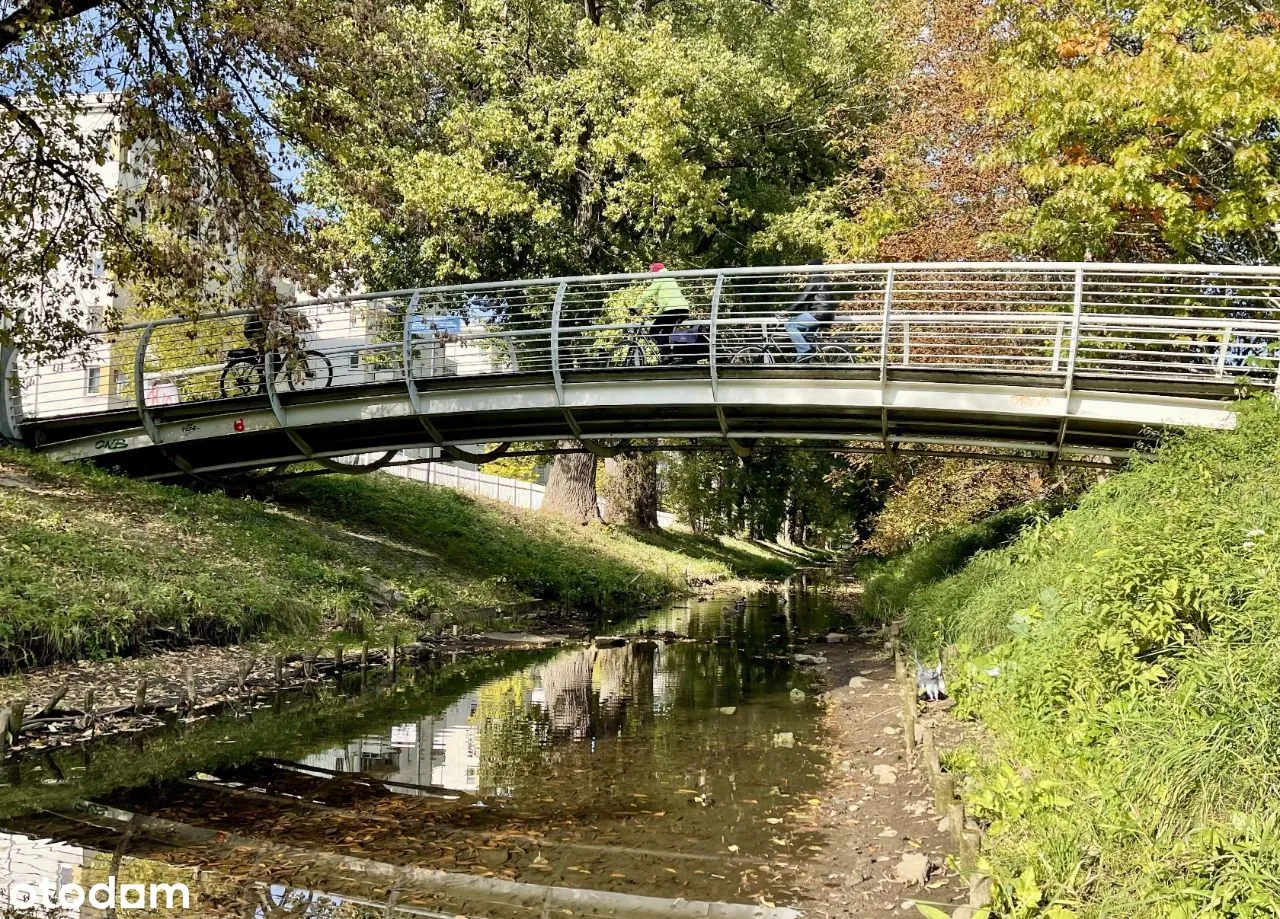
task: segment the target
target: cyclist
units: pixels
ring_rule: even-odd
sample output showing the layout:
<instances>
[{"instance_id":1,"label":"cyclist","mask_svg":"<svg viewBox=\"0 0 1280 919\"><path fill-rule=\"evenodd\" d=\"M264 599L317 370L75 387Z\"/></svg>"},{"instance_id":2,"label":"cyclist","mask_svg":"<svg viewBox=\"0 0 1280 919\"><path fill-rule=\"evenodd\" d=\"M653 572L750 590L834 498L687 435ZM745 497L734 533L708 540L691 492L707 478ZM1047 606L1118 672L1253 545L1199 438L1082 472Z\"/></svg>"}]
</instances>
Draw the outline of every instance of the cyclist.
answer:
<instances>
[{"instance_id":1,"label":"cyclist","mask_svg":"<svg viewBox=\"0 0 1280 919\"><path fill-rule=\"evenodd\" d=\"M669 275L663 262L655 262L650 265L649 272L656 275L633 307L637 312L648 303L653 303L659 311L650 322L649 333L659 349L661 363L676 358L676 344L672 340L672 335L679 326L687 322L691 313L691 307L676 279ZM691 344L696 348L697 342L682 343L682 350L687 350Z\"/></svg>"},{"instance_id":2,"label":"cyclist","mask_svg":"<svg viewBox=\"0 0 1280 919\"><path fill-rule=\"evenodd\" d=\"M245 339L258 355L265 355L267 334L265 324L260 313L255 310L246 317L243 327L243 334Z\"/></svg>"},{"instance_id":3,"label":"cyclist","mask_svg":"<svg viewBox=\"0 0 1280 919\"><path fill-rule=\"evenodd\" d=\"M785 323L785 328L794 346L797 356L802 356L812 352L813 346L807 337L825 325L829 325L835 318L835 305L829 289L830 281L824 272L815 271L810 273L808 283L790 307L797 313ZM823 265L823 259L812 259L807 264L811 266Z\"/></svg>"}]
</instances>

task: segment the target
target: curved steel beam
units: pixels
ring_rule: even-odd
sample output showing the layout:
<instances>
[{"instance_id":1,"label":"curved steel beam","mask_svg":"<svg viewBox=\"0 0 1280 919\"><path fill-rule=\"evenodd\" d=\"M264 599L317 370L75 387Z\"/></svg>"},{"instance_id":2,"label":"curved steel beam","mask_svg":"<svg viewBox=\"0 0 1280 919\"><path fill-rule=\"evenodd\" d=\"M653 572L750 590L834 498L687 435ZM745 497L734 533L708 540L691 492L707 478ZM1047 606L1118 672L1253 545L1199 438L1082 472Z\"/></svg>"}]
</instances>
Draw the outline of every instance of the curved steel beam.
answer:
<instances>
[{"instance_id":1,"label":"curved steel beam","mask_svg":"<svg viewBox=\"0 0 1280 919\"><path fill-rule=\"evenodd\" d=\"M718 356L718 318L724 280L724 272L718 272L712 294L710 320L710 376L713 402L722 437L735 455L742 461L752 455L753 447L742 442L731 435L725 413L719 397Z\"/></svg>"},{"instance_id":2,"label":"curved steel beam","mask_svg":"<svg viewBox=\"0 0 1280 919\"><path fill-rule=\"evenodd\" d=\"M1063 448L1068 430L1071 413L1071 401L1074 383L1075 370L1078 354L1081 322L1083 305L1084 269L1078 267L1075 272L1073 299L1073 309L1065 379L1063 388L1064 404L1063 415L1056 440L1053 454L1050 458L1050 469L1054 467Z\"/></svg>"},{"instance_id":3,"label":"curved steel beam","mask_svg":"<svg viewBox=\"0 0 1280 919\"><path fill-rule=\"evenodd\" d=\"M575 440L588 452L600 458L607 459L614 458L626 450L630 442L625 440L609 445L586 439L576 419L566 403L560 361L560 322L562 314L563 301L569 282L565 280L560 282L553 302L550 333L551 361L554 390L558 406Z\"/></svg>"},{"instance_id":4,"label":"curved steel beam","mask_svg":"<svg viewBox=\"0 0 1280 919\"><path fill-rule=\"evenodd\" d=\"M317 464L331 472L355 475L369 474L382 468L392 461L399 452L399 449L386 451L382 457L369 464L358 464L344 463L327 457L317 456L315 451L302 435L289 424L286 410L280 399L276 383L276 354L274 349L268 349L265 356L264 367L264 382L271 408L278 424L290 440L309 461Z\"/></svg>"},{"instance_id":5,"label":"curved steel beam","mask_svg":"<svg viewBox=\"0 0 1280 919\"><path fill-rule=\"evenodd\" d=\"M20 419L19 412L20 406L19 399L20 386L17 376L17 349L0 346L0 441L18 445L23 442L19 433Z\"/></svg>"},{"instance_id":6,"label":"curved steel beam","mask_svg":"<svg viewBox=\"0 0 1280 919\"><path fill-rule=\"evenodd\" d=\"M455 461L471 463L480 465L501 457L511 450L512 444L508 442L501 443L493 450L482 453L473 453L445 443L441 433L431 420L425 408L413 374L413 351L411 331L412 322L417 313L420 293L414 293L406 307L402 335L402 354L405 380L408 398L414 415L438 449Z\"/></svg>"},{"instance_id":7,"label":"curved steel beam","mask_svg":"<svg viewBox=\"0 0 1280 919\"><path fill-rule=\"evenodd\" d=\"M189 461L171 447L165 444L146 400L144 384L145 380L145 353L156 324L152 321L141 330L135 351L133 373L135 393L135 405L144 431L163 456L182 472L196 480L213 487L221 487L218 482L205 476Z\"/></svg>"}]
</instances>

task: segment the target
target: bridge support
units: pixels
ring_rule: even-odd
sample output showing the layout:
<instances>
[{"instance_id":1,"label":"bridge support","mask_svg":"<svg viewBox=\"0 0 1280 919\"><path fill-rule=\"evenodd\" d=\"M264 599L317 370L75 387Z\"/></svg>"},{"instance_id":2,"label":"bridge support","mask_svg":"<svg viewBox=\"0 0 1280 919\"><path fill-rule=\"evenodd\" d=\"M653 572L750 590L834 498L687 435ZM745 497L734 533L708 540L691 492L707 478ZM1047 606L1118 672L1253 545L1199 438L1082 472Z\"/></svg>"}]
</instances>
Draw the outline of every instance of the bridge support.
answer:
<instances>
[{"instance_id":1,"label":"bridge support","mask_svg":"<svg viewBox=\"0 0 1280 919\"><path fill-rule=\"evenodd\" d=\"M289 424L286 410L280 399L276 383L277 368L276 364L277 354L272 348L266 351L264 372L265 384L272 411L280 427L291 441L308 460L331 472L355 475L369 474L388 465L400 451L398 450L386 451L382 457L372 463L366 464L356 464L344 463L325 457L317 456L315 451L300 433Z\"/></svg>"},{"instance_id":2,"label":"bridge support","mask_svg":"<svg viewBox=\"0 0 1280 919\"><path fill-rule=\"evenodd\" d=\"M1074 381L1074 374L1078 352L1083 305L1084 267L1077 267L1075 273L1073 297L1073 309L1063 392L1064 402L1063 412L1053 452L1049 459L1050 471L1055 468L1059 460L1065 441L1071 416L1071 404Z\"/></svg>"},{"instance_id":3,"label":"bridge support","mask_svg":"<svg viewBox=\"0 0 1280 919\"><path fill-rule=\"evenodd\" d=\"M553 304L550 337L551 360L554 390L558 406L574 438L582 447L595 456L604 459L613 458L625 451L630 444L630 440L622 439L611 445L585 438L581 429L565 399L560 357L560 326L564 296L567 289L568 281L560 281Z\"/></svg>"},{"instance_id":4,"label":"bridge support","mask_svg":"<svg viewBox=\"0 0 1280 919\"><path fill-rule=\"evenodd\" d=\"M889 437L888 404L887 400L888 356L890 332L890 322L893 300L895 275L893 266L886 270L883 304L879 376L881 413L881 437L884 453L893 457L894 449Z\"/></svg>"},{"instance_id":5,"label":"bridge support","mask_svg":"<svg viewBox=\"0 0 1280 919\"><path fill-rule=\"evenodd\" d=\"M165 444L145 398L145 359L146 351L156 323L150 322L141 330L134 357L134 373L135 405L144 431L163 456L184 474L211 487L219 487L217 483L200 473L192 463L171 447Z\"/></svg>"},{"instance_id":6,"label":"bridge support","mask_svg":"<svg viewBox=\"0 0 1280 919\"><path fill-rule=\"evenodd\" d=\"M493 450L482 453L473 453L445 443L441 434L431 420L425 408L413 374L413 350L411 328L418 309L419 293L414 293L405 310L402 344L403 366L408 398L415 417L439 450L455 461L481 465L499 458L509 452L512 447L510 442L501 443Z\"/></svg>"},{"instance_id":7,"label":"bridge support","mask_svg":"<svg viewBox=\"0 0 1280 919\"><path fill-rule=\"evenodd\" d=\"M710 321L709 367L712 397L721 435L731 450L740 460L745 460L752 455L754 444L747 444L731 436L726 416L719 398L718 355L718 319L724 280L724 273L718 271L712 295Z\"/></svg>"}]
</instances>

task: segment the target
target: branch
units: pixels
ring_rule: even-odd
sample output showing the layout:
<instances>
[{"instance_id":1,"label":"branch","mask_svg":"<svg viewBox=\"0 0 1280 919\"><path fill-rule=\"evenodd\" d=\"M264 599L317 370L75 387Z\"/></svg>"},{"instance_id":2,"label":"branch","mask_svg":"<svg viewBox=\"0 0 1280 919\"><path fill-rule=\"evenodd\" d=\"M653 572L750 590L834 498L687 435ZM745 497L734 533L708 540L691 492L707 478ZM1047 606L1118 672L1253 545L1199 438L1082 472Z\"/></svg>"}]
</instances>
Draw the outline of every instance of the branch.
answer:
<instances>
[{"instance_id":1,"label":"branch","mask_svg":"<svg viewBox=\"0 0 1280 919\"><path fill-rule=\"evenodd\" d=\"M74 18L101 5L105 0L33 0L28 5L15 10L7 16L0 20L0 53L20 41L32 30L42 25L59 22Z\"/></svg>"}]
</instances>

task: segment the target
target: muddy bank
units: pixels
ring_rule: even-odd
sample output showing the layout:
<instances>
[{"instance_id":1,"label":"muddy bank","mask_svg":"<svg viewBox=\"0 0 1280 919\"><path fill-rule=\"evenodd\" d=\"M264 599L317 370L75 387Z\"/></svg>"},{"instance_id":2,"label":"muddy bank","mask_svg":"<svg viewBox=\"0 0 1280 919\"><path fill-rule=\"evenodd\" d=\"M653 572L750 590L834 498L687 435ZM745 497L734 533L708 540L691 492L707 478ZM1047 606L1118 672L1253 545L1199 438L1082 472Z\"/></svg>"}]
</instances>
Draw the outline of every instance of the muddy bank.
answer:
<instances>
[{"instance_id":1,"label":"muddy bank","mask_svg":"<svg viewBox=\"0 0 1280 919\"><path fill-rule=\"evenodd\" d=\"M574 641L566 636L492 632L467 635L447 634L402 645L394 643L386 647L332 645L284 654L269 646L197 647L139 658L57 665L10 678L0 685L0 718L9 712L10 735L5 749L16 756L32 750L55 749L217 715L232 706L253 705L278 694L296 694L354 673L383 673L394 668L419 668L437 663L454 663L463 657L494 652L544 649Z\"/></svg>"},{"instance_id":2,"label":"muddy bank","mask_svg":"<svg viewBox=\"0 0 1280 919\"><path fill-rule=\"evenodd\" d=\"M878 635L870 632L848 636L848 640L809 645L799 650L824 661L809 668L821 676L826 689L821 696L831 770L828 787L810 814L813 827L824 835L824 849L805 865L804 878L809 892L804 912L813 917L878 917L916 915L915 901L943 906L968 902L968 884L949 867L950 836L944 814L935 813L931 785L918 751L912 763L906 759L902 722L902 695L895 680L894 663Z\"/></svg>"}]
</instances>

